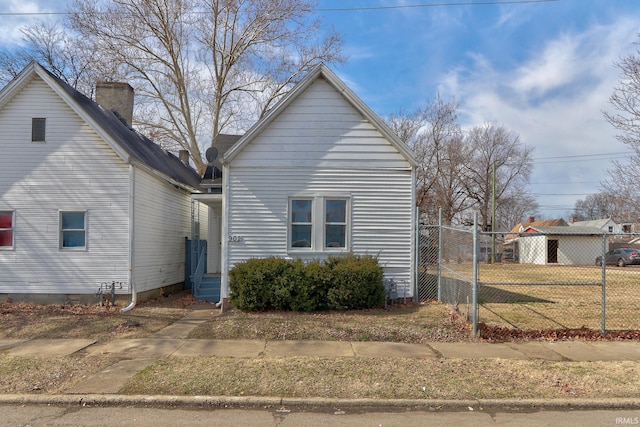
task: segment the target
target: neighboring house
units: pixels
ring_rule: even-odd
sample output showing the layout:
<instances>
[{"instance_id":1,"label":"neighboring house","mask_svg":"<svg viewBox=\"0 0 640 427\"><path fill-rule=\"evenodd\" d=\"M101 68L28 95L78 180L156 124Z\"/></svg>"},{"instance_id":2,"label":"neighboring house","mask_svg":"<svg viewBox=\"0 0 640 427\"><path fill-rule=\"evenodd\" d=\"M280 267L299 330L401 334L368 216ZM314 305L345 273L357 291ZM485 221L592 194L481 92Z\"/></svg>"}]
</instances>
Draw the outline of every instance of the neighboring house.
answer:
<instances>
[{"instance_id":1,"label":"neighboring house","mask_svg":"<svg viewBox=\"0 0 640 427\"><path fill-rule=\"evenodd\" d=\"M519 235L519 262L524 263L545 265L550 264L573 265L593 265L597 256L602 255L604 251L603 242L604 231L595 227L568 226L527 226Z\"/></svg>"},{"instance_id":2,"label":"neighboring house","mask_svg":"<svg viewBox=\"0 0 640 427\"><path fill-rule=\"evenodd\" d=\"M528 227L551 226L567 226L568 224L562 218L537 221L536 222L534 217L529 217L528 222L517 223L505 236L503 244L503 260L508 261L519 261L519 244L520 234Z\"/></svg>"},{"instance_id":3,"label":"neighboring house","mask_svg":"<svg viewBox=\"0 0 640 427\"><path fill-rule=\"evenodd\" d=\"M619 234L623 233L623 226L618 224L610 218L595 220L583 221L570 221L569 226L590 227L594 227L600 229L606 233L613 234Z\"/></svg>"},{"instance_id":4,"label":"neighboring house","mask_svg":"<svg viewBox=\"0 0 640 427\"><path fill-rule=\"evenodd\" d=\"M415 185L415 168L417 163L411 150L332 72L325 65L319 65L288 93L259 121L228 150L222 150L216 162L221 169L220 180L208 179L208 193L194 195L194 199L211 207L210 226L207 238L210 248L221 247L214 261L209 253L209 273L221 272L222 299L229 297L228 272L235 265L248 259L275 256L290 259L314 260L349 253L374 255L378 257L386 279L396 282L398 298L411 298L414 293L415 278L414 265L416 232Z\"/></svg>"},{"instance_id":5,"label":"neighboring house","mask_svg":"<svg viewBox=\"0 0 640 427\"><path fill-rule=\"evenodd\" d=\"M0 285L0 299L58 301L96 301L96 294L102 285L115 284L117 294L131 294L132 304L138 298L151 297L174 286L181 287L184 281L185 237L191 234L192 193L199 191L200 176L177 158L130 128L134 92L128 84L109 83L97 88L96 95L106 108L82 95L35 63L31 63L0 92ZM200 232L207 232L205 220ZM208 213L203 209L203 219Z\"/></svg>"}]
</instances>

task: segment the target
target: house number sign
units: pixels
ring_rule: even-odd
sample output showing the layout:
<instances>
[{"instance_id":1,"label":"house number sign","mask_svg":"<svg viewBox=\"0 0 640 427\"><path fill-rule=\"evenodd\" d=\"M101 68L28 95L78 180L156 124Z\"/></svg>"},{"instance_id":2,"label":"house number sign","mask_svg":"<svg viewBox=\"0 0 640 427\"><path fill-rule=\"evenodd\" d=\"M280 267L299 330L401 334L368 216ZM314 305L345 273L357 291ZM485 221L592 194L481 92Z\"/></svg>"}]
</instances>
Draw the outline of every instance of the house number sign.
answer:
<instances>
[{"instance_id":1,"label":"house number sign","mask_svg":"<svg viewBox=\"0 0 640 427\"><path fill-rule=\"evenodd\" d=\"M228 242L240 242L243 240L242 236L236 235L230 235L228 238Z\"/></svg>"}]
</instances>

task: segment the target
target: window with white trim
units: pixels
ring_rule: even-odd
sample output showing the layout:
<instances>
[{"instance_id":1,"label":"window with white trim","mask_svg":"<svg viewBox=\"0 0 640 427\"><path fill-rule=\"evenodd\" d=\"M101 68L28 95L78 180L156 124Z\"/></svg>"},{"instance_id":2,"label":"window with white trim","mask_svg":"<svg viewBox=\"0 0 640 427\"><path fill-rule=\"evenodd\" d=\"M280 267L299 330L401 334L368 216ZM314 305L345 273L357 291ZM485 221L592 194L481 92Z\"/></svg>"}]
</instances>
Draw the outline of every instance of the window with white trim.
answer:
<instances>
[{"instance_id":1,"label":"window with white trim","mask_svg":"<svg viewBox=\"0 0 640 427\"><path fill-rule=\"evenodd\" d=\"M14 245L14 211L0 211L0 250L5 249L12 249Z\"/></svg>"},{"instance_id":2,"label":"window with white trim","mask_svg":"<svg viewBox=\"0 0 640 427\"><path fill-rule=\"evenodd\" d=\"M46 118L32 118L32 131L31 142L46 142Z\"/></svg>"},{"instance_id":3,"label":"window with white trim","mask_svg":"<svg viewBox=\"0 0 640 427\"><path fill-rule=\"evenodd\" d=\"M86 211L60 211L60 249L86 249Z\"/></svg>"},{"instance_id":4,"label":"window with white trim","mask_svg":"<svg viewBox=\"0 0 640 427\"><path fill-rule=\"evenodd\" d=\"M299 250L316 251L347 251L349 246L349 197L323 196L313 197L291 197L289 203L289 248L294 251Z\"/></svg>"},{"instance_id":5,"label":"window with white trim","mask_svg":"<svg viewBox=\"0 0 640 427\"><path fill-rule=\"evenodd\" d=\"M290 248L312 248L313 234L313 199L305 198L296 198L290 200Z\"/></svg>"}]
</instances>

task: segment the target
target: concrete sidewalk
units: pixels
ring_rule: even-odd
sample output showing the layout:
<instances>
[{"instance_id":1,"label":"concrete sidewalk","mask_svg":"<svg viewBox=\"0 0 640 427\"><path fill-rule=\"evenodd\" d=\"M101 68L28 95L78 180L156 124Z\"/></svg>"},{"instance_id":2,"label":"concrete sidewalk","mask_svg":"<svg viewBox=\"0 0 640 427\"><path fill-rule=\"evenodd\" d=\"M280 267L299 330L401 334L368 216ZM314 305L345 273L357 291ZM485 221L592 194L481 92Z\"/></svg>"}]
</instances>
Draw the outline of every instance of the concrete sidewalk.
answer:
<instances>
[{"instance_id":1,"label":"concrete sidewalk","mask_svg":"<svg viewBox=\"0 0 640 427\"><path fill-rule=\"evenodd\" d=\"M134 374L160 358L177 357L203 357L210 356L248 358L280 358L296 356L436 359L440 358L457 359L507 359L565 361L640 361L640 342L587 342L583 341L506 343L458 342L452 343L434 342L426 344L414 344L383 342L294 341L236 340L202 340L185 338L191 330L212 318L211 310L194 310L189 315L148 338L140 339L117 339L97 346L91 339L15 340L0 340L0 352L16 356L48 357L69 355L81 351L92 356L114 356L122 359L106 369L64 391L68 394L116 394Z\"/></svg>"}]
</instances>

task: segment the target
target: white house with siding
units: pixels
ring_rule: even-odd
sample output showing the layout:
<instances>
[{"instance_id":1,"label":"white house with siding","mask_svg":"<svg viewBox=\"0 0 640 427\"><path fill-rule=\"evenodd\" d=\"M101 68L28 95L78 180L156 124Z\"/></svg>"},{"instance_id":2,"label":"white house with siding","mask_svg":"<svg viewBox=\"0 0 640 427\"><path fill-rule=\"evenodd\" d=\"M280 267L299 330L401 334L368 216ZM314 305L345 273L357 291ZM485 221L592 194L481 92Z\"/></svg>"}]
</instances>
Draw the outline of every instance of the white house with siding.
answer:
<instances>
[{"instance_id":1,"label":"white house with siding","mask_svg":"<svg viewBox=\"0 0 640 427\"><path fill-rule=\"evenodd\" d=\"M606 248L605 232L597 227L574 226L528 226L519 236L519 262L524 263L544 265L594 265L596 257L602 255Z\"/></svg>"},{"instance_id":2,"label":"white house with siding","mask_svg":"<svg viewBox=\"0 0 640 427\"><path fill-rule=\"evenodd\" d=\"M114 92L124 95L124 105L114 104L117 114L82 95L35 63L31 63L0 92L0 257L0 299L59 301L95 301L98 289L104 284L115 284L117 294L131 295L131 302L183 284L185 277L185 236L191 235L191 194L198 191L201 177L192 169L148 139L131 129L133 91L129 85L113 83L97 88L96 96L110 104ZM207 221L202 219L201 232L207 233ZM202 209L205 220L208 210Z\"/></svg>"},{"instance_id":3,"label":"white house with siding","mask_svg":"<svg viewBox=\"0 0 640 427\"><path fill-rule=\"evenodd\" d=\"M624 233L623 226L617 223L611 218L607 218L603 219L582 221L570 221L569 224L570 226L589 227L595 227L601 229L603 232L611 234L620 234Z\"/></svg>"},{"instance_id":4,"label":"white house with siding","mask_svg":"<svg viewBox=\"0 0 640 427\"><path fill-rule=\"evenodd\" d=\"M274 256L290 259L321 259L333 254L355 253L377 255L386 277L396 283L399 298L412 298L414 291L415 221L415 168L417 163L413 153L337 76L324 65L319 65L274 106L269 112L219 158L222 175L218 194L198 194L193 197L212 207L213 217L221 216L210 228L209 245L220 245L219 262L222 284L221 295L223 299L229 296L227 272L235 265L248 259Z\"/></svg>"}]
</instances>

